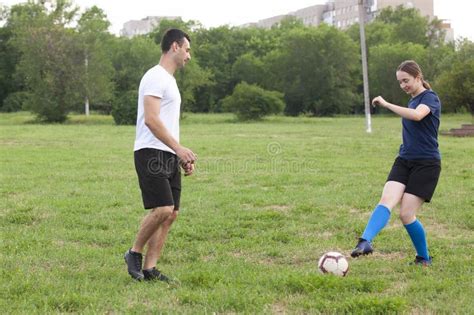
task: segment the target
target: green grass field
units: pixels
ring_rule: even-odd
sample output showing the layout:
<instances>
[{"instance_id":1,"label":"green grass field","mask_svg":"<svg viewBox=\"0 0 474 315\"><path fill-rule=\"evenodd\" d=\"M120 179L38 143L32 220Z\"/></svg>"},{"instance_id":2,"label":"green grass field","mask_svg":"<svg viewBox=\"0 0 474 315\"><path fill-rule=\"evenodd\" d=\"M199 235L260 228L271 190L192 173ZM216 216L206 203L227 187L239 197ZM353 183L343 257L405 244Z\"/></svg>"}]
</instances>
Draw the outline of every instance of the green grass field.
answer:
<instances>
[{"instance_id":1,"label":"green grass field","mask_svg":"<svg viewBox=\"0 0 474 315\"><path fill-rule=\"evenodd\" d=\"M131 245L144 213L133 163L134 126L114 126L111 118L106 116L75 116L65 125L33 124L28 113L0 114L0 209L1 249L0 308L3 314L18 313L147 313L226 314L243 313L290 314L313 313L474 313L474 138L439 137L443 160L441 178L432 203L426 204L418 216L426 229L434 264L430 269L407 265L416 255L395 210L390 223L374 241L375 255L349 260L349 275L344 278L318 274L316 264L325 251L336 250L348 256L378 199L401 140L401 122L397 117L373 117L373 134L366 134L364 117L311 118L273 117L258 123L236 123L230 115L186 115L182 121L181 140L199 155L196 174L183 179L182 211L169 236L159 267L163 272L179 280L180 285L168 286L162 283L137 283L128 276L122 255ZM447 130L472 121L470 115L445 115L440 129Z\"/></svg>"}]
</instances>

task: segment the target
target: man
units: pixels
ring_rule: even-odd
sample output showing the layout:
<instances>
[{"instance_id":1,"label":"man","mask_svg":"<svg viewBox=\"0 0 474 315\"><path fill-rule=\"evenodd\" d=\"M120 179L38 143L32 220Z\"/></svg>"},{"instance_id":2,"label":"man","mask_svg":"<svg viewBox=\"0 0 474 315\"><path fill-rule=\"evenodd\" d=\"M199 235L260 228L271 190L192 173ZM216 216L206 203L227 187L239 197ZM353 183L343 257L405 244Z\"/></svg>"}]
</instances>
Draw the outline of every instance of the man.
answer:
<instances>
[{"instance_id":1,"label":"man","mask_svg":"<svg viewBox=\"0 0 474 315\"><path fill-rule=\"evenodd\" d=\"M192 175L197 157L192 151L179 143L179 122L181 98L174 74L177 69L183 68L190 59L190 37L182 31L177 29L170 29L164 35L161 43L162 55L158 64L146 72L140 83L139 90L136 135L134 147L134 160L145 209L151 209L149 213L144 217L132 248L127 251L124 256L130 276L138 281L145 280L159 280L168 282L169 278L156 269L157 262L169 231L179 212L181 185L181 177L180 166L184 170L185 176ZM143 252L147 245L146 255L142 269Z\"/></svg>"}]
</instances>

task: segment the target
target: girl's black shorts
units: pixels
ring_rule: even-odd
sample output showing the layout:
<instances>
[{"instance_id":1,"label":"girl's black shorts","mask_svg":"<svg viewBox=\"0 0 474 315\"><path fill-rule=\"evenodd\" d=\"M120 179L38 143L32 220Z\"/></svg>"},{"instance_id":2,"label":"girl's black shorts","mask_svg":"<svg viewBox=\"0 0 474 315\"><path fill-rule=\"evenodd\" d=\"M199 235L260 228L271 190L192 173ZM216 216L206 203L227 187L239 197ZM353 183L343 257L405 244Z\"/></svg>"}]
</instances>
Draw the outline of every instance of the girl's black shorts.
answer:
<instances>
[{"instance_id":1,"label":"girl's black shorts","mask_svg":"<svg viewBox=\"0 0 474 315\"><path fill-rule=\"evenodd\" d=\"M387 181L395 181L406 185L405 192L412 194L424 199L426 202L430 202L438 182L441 170L441 161L436 159L430 160L408 160L398 157L397 157L388 176Z\"/></svg>"}]
</instances>

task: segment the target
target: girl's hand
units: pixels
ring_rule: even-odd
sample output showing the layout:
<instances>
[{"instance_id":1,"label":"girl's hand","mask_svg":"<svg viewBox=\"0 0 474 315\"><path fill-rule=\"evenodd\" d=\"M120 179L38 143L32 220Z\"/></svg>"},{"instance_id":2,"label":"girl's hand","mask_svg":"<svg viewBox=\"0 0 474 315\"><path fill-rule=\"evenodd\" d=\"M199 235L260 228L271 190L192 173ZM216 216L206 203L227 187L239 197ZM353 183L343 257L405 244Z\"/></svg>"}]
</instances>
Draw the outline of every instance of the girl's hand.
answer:
<instances>
[{"instance_id":1,"label":"girl's hand","mask_svg":"<svg viewBox=\"0 0 474 315\"><path fill-rule=\"evenodd\" d=\"M376 97L372 100L372 104L375 108L376 105L384 107L388 106L387 105L387 103L382 96L378 96Z\"/></svg>"}]
</instances>

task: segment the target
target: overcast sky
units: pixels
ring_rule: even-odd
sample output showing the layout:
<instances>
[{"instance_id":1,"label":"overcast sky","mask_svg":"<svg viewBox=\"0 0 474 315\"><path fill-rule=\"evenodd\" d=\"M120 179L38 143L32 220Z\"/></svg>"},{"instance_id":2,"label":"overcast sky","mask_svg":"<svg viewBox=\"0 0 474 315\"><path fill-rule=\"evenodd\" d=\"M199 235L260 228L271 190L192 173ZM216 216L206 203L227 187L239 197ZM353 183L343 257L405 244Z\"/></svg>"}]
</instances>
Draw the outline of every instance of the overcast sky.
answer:
<instances>
[{"instance_id":1,"label":"overcast sky","mask_svg":"<svg viewBox=\"0 0 474 315\"><path fill-rule=\"evenodd\" d=\"M185 21L191 19L199 21L206 27L214 27L227 24L231 26L235 26L278 15L284 14L313 5L326 3L325 0L238 0L234 1L212 0L180 0L176 1L138 0L127 1L113 0L74 0L74 3L84 9L96 5L105 11L109 20L112 24L111 32L118 34L124 23L130 20L138 20L148 16L181 16ZM466 37L474 41L474 1L468 0L434 0L434 13L438 18L450 20L456 37ZM21 0L0 0L1 4L10 6L17 3L26 2Z\"/></svg>"}]
</instances>

